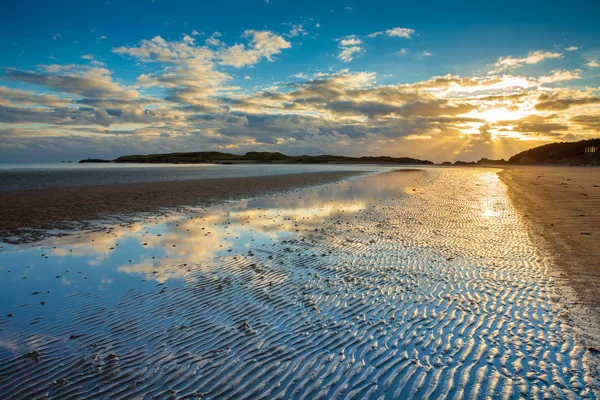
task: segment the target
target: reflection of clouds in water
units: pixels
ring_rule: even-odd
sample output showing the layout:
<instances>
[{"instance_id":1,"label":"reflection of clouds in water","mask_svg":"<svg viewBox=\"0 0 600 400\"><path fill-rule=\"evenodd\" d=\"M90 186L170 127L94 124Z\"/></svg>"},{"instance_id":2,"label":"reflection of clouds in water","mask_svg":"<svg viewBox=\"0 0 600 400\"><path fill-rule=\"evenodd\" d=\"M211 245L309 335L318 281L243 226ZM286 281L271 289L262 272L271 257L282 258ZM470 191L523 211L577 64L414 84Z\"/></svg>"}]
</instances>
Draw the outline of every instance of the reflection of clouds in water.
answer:
<instances>
[{"instance_id":1,"label":"reflection of clouds in water","mask_svg":"<svg viewBox=\"0 0 600 400\"><path fill-rule=\"evenodd\" d=\"M186 278L189 274L187 264L194 265L193 269L206 268L197 265L209 260L226 255L244 254L251 250L303 232L321 228L325 220L359 212L375 204L377 199L414 193L411 189L417 187L415 178L422 176L422 171L415 173L392 173L392 179L372 175L368 180L368 190L364 190L367 180L361 178L281 195L273 195L247 200L228 203L224 206L207 209L199 209L187 214L176 213L138 223L109 226L102 230L55 238L42 243L59 266L62 260L83 258L82 264L96 268L109 268L108 273L116 271L134 275L143 275L148 279L164 282L172 278Z\"/></svg>"},{"instance_id":2,"label":"reflection of clouds in water","mask_svg":"<svg viewBox=\"0 0 600 400\"><path fill-rule=\"evenodd\" d=\"M364 204L329 203L319 207L309 208L294 208L242 209L248 206L247 202L243 202L230 211L216 210L201 217L182 220L169 226L169 231L162 234L138 238L146 243L148 248L161 248L164 256L159 259L144 259L132 265L120 265L118 271L133 274L140 273L160 282L173 278L185 278L190 270L182 264L194 264L194 271L204 267L196 265L224 254L235 254L254 245L266 244L297 230L314 228L321 225L321 220L340 212L357 212L364 208ZM314 224L310 219L315 219Z\"/></svg>"},{"instance_id":3,"label":"reflection of clouds in water","mask_svg":"<svg viewBox=\"0 0 600 400\"><path fill-rule=\"evenodd\" d=\"M57 247L50 250L51 255L59 257L78 257L94 255L95 259L87 261L89 265L97 265L109 258L111 253L126 236L133 236L141 233L144 226L139 223L134 223L126 226L114 225L100 231L96 231L80 235L71 235L52 239L49 244Z\"/></svg>"}]
</instances>

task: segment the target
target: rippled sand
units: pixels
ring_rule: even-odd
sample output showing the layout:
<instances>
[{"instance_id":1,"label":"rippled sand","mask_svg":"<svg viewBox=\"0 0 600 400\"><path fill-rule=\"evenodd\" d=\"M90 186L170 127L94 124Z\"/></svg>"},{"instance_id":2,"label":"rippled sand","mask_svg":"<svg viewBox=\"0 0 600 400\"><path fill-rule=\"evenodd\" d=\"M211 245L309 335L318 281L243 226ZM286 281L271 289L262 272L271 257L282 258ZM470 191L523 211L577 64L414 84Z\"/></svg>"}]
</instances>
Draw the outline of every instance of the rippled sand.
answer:
<instances>
[{"instance_id":1,"label":"rippled sand","mask_svg":"<svg viewBox=\"0 0 600 400\"><path fill-rule=\"evenodd\" d=\"M5 398L259 398L561 398L596 398L599 381L593 370L591 351L580 345L561 313L561 305L546 257L535 248L494 169L424 169L357 178L336 184L248 201L141 225L118 226L105 232L57 239L43 247L7 246L0 254L0 307L7 312L0 318L0 397Z\"/></svg>"}]
</instances>

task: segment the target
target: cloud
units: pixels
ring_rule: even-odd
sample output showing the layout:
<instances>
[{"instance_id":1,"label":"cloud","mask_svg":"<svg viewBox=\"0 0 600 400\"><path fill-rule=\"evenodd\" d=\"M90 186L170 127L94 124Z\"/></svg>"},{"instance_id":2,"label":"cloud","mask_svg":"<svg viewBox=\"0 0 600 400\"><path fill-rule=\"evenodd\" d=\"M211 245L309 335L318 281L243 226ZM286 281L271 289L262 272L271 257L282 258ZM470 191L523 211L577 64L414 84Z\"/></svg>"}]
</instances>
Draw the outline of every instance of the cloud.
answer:
<instances>
[{"instance_id":1,"label":"cloud","mask_svg":"<svg viewBox=\"0 0 600 400\"><path fill-rule=\"evenodd\" d=\"M353 60L354 56L354 54L362 52L364 50L360 47L358 46L355 46L351 47L343 48L338 55L337 58L345 62L349 62Z\"/></svg>"},{"instance_id":2,"label":"cloud","mask_svg":"<svg viewBox=\"0 0 600 400\"><path fill-rule=\"evenodd\" d=\"M572 72L567 70L554 70L552 75L548 76L542 76L538 78L538 81L543 84L548 83L552 83L571 80L582 79L580 73L581 73L580 69Z\"/></svg>"},{"instance_id":3,"label":"cloud","mask_svg":"<svg viewBox=\"0 0 600 400\"><path fill-rule=\"evenodd\" d=\"M210 46L218 47L224 45L224 44L221 40L217 39L222 36L219 32L214 32L210 37L205 40L205 43Z\"/></svg>"},{"instance_id":4,"label":"cloud","mask_svg":"<svg viewBox=\"0 0 600 400\"><path fill-rule=\"evenodd\" d=\"M38 105L42 105L50 107L61 107L65 106L71 102L71 99L67 98L62 98L56 95L49 95L37 92L12 89L6 87L0 86L0 105L4 105L15 104L27 106Z\"/></svg>"},{"instance_id":5,"label":"cloud","mask_svg":"<svg viewBox=\"0 0 600 400\"><path fill-rule=\"evenodd\" d=\"M590 50L592 51L587 51L581 54L581 56L585 62L585 65L589 68L595 68L600 66L600 50Z\"/></svg>"},{"instance_id":6,"label":"cloud","mask_svg":"<svg viewBox=\"0 0 600 400\"><path fill-rule=\"evenodd\" d=\"M600 132L600 115L578 115L571 118L570 117L570 121L577 124L582 125L586 128L591 129L595 131Z\"/></svg>"},{"instance_id":7,"label":"cloud","mask_svg":"<svg viewBox=\"0 0 600 400\"><path fill-rule=\"evenodd\" d=\"M246 30L241 37L247 40L248 44L239 43L229 47L217 39L222 35L217 32L212 34L206 43L217 47L198 46L194 41L184 39L180 41L167 41L158 36L148 40L143 40L136 46L124 46L113 49L115 53L131 57L146 63L159 63L164 65L163 71L140 75L137 80L138 84L144 87L150 87L155 86L167 89L166 101L177 103L214 110L219 107L212 98L217 92L235 90L239 88L225 86L225 82L234 79L227 72L220 70L218 66L225 66L238 68L253 66L263 59L274 62L273 56L280 54L283 49L291 48L291 44L282 37L270 31Z\"/></svg>"},{"instance_id":8,"label":"cloud","mask_svg":"<svg viewBox=\"0 0 600 400\"><path fill-rule=\"evenodd\" d=\"M304 28L302 24L285 23L282 25L285 25L289 26L290 31L289 32L286 36L291 37L306 36L310 33Z\"/></svg>"},{"instance_id":9,"label":"cloud","mask_svg":"<svg viewBox=\"0 0 600 400\"><path fill-rule=\"evenodd\" d=\"M337 39L340 51L337 58L345 62L349 62L352 61L355 55L364 51L364 49L360 45L362 44L362 40L353 35L348 36Z\"/></svg>"},{"instance_id":10,"label":"cloud","mask_svg":"<svg viewBox=\"0 0 600 400\"><path fill-rule=\"evenodd\" d=\"M495 70L488 72L491 73L495 73L506 70L517 68L524 65L529 64L537 64L547 59L554 59L563 58L563 54L561 53L542 51L544 50L530 51L527 56L522 58L515 58L511 56L503 57L498 58L497 62L494 64Z\"/></svg>"},{"instance_id":11,"label":"cloud","mask_svg":"<svg viewBox=\"0 0 600 400\"><path fill-rule=\"evenodd\" d=\"M391 37L410 38L412 34L416 33L413 29L403 28L398 27L396 28L390 29L386 31L386 34Z\"/></svg>"},{"instance_id":12,"label":"cloud","mask_svg":"<svg viewBox=\"0 0 600 400\"><path fill-rule=\"evenodd\" d=\"M575 96L563 97L563 93L559 92L555 94L541 94L538 98L538 102L535 106L535 110L552 111L561 111L566 110L572 107L596 104L600 104L600 98L593 96L587 96L573 97Z\"/></svg>"},{"instance_id":13,"label":"cloud","mask_svg":"<svg viewBox=\"0 0 600 400\"><path fill-rule=\"evenodd\" d=\"M570 46L564 49L567 51L575 51L579 49L579 47L575 46Z\"/></svg>"},{"instance_id":14,"label":"cloud","mask_svg":"<svg viewBox=\"0 0 600 400\"><path fill-rule=\"evenodd\" d=\"M385 31L380 31L367 35L367 37L371 38L379 36L384 35L384 34L390 37L396 37L409 39L415 33L415 29L397 27L395 28L389 29Z\"/></svg>"},{"instance_id":15,"label":"cloud","mask_svg":"<svg viewBox=\"0 0 600 400\"><path fill-rule=\"evenodd\" d=\"M290 48L291 44L282 37L269 31L262 31L246 30L242 36L250 41L250 49L243 44L238 44L222 50L217 56L220 60L220 65L232 66L237 68L254 65L259 62L262 58L266 58L268 61L273 62L272 55L280 54L282 49Z\"/></svg>"},{"instance_id":16,"label":"cloud","mask_svg":"<svg viewBox=\"0 0 600 400\"><path fill-rule=\"evenodd\" d=\"M30 157L34 154L67 156L81 154L110 158L127 153L149 153L206 149L244 152L251 150L280 151L292 154L330 153L355 155L372 154L406 155L443 161L450 154L467 159L483 157L504 158L525 148L559 139L595 137L599 129L600 101L596 88L567 89L570 82L582 79L583 71L557 69L534 76L519 76L510 71L520 66L539 63L545 59L562 57L562 53L532 52L522 58L499 58L501 73L482 76L437 76L413 82L379 83L374 72L332 68L300 73L262 86L238 88L233 82L255 76L247 71L233 72L235 68L253 67L259 63L274 62L303 35L300 25L286 24L290 31L282 34L264 30L247 30L232 44L216 32L204 40L197 33L183 34L173 41L158 36L113 49L114 53L130 59L141 71L133 86L127 86L114 77L108 66L96 64L92 53L81 56L88 64L43 65L31 70L3 69L1 78L16 85L24 84L27 90L0 86L0 158ZM340 61L349 62L364 50L365 36L351 35L336 39ZM395 28L373 34L409 39L416 32L404 28ZM581 55L587 63L598 59L598 54L589 52ZM424 58L424 50L403 51Z\"/></svg>"},{"instance_id":17,"label":"cloud","mask_svg":"<svg viewBox=\"0 0 600 400\"><path fill-rule=\"evenodd\" d=\"M356 46L362 44L362 40L359 39L354 37L347 37L349 38L344 38L339 40L339 45L343 47Z\"/></svg>"},{"instance_id":18,"label":"cloud","mask_svg":"<svg viewBox=\"0 0 600 400\"><path fill-rule=\"evenodd\" d=\"M67 93L92 98L110 98L128 100L132 100L137 99L139 95L137 91L133 89L126 88L113 81L110 71L104 68L90 68L82 66L75 66L71 65L65 66L51 65L49 66L42 66L44 72L23 71L12 69L6 69L4 78L13 81L18 81L45 86L62 93Z\"/></svg>"}]
</instances>

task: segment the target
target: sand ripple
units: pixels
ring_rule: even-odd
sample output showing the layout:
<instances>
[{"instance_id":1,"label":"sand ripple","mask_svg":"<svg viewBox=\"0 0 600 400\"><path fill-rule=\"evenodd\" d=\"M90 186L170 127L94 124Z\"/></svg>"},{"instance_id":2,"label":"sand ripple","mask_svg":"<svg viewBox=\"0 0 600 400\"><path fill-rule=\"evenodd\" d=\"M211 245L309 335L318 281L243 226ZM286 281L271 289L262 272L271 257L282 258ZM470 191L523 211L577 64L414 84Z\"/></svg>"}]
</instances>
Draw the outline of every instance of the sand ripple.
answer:
<instances>
[{"instance_id":1,"label":"sand ripple","mask_svg":"<svg viewBox=\"0 0 600 400\"><path fill-rule=\"evenodd\" d=\"M349 211L301 223L296 236L193 265L173 265L168 273L186 278L182 281L157 282L151 290L130 289L116 299L83 291L62 299L61 315L49 315L36 324L31 310L31 325L17 331L9 318L1 319L0 396L5 399L44 398L72 399L91 398L255 398L259 399L402 398L595 398L599 378L590 374L590 352L578 344L571 329L564 321L545 258L533 247L494 170L431 170L389 173L344 183L357 197L348 200ZM353 207L360 197L365 207ZM19 313L29 315L25 306Z\"/></svg>"}]
</instances>

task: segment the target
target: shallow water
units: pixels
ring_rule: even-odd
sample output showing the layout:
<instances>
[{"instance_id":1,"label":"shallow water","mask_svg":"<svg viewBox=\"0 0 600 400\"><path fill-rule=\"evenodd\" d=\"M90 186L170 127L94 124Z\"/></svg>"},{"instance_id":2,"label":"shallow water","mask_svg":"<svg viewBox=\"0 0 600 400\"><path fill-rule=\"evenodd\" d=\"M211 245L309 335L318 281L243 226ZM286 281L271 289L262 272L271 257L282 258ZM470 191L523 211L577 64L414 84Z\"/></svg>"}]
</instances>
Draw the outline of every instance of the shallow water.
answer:
<instances>
[{"instance_id":1,"label":"shallow water","mask_svg":"<svg viewBox=\"0 0 600 400\"><path fill-rule=\"evenodd\" d=\"M494 169L428 169L380 174L280 195L230 203L224 206L100 231L54 239L39 245L4 246L0 252L0 398L8 398L198 398L518 398L596 397L590 389L599 383L589 371L590 354L574 339L571 327L561 316L559 299L548 273L550 266L533 246Z\"/></svg>"},{"instance_id":2,"label":"shallow water","mask_svg":"<svg viewBox=\"0 0 600 400\"><path fill-rule=\"evenodd\" d=\"M0 164L0 191L65 187L77 187L94 185L121 184L188 180L195 179L213 179L251 177L320 172L347 171L358 171L371 172L382 171L391 169L389 165L359 164L234 164L230 165L222 164L124 164L102 163L80 164L59 163L49 164Z\"/></svg>"}]
</instances>

